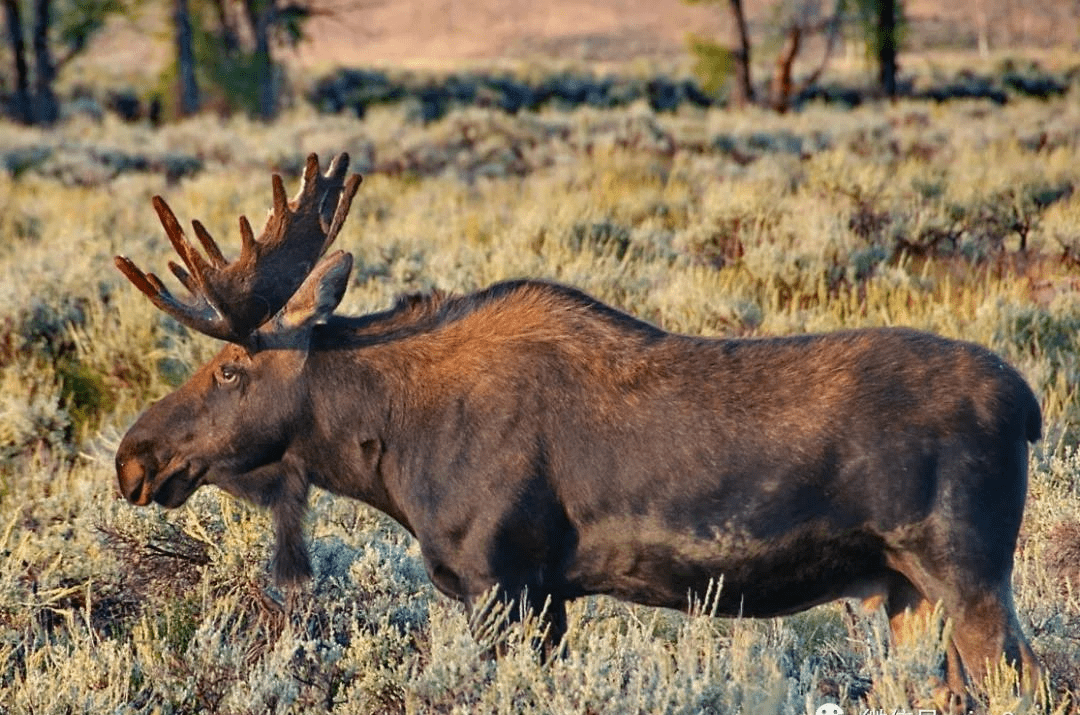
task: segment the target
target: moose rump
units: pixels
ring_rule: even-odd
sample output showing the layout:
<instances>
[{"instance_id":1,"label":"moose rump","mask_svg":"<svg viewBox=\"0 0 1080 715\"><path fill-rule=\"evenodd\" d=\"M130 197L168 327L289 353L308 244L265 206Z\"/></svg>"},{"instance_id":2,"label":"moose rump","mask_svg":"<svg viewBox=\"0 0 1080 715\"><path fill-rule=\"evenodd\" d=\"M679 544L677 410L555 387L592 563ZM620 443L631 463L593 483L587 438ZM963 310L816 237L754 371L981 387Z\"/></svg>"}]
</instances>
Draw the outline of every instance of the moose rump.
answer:
<instances>
[{"instance_id":1,"label":"moose rump","mask_svg":"<svg viewBox=\"0 0 1080 715\"><path fill-rule=\"evenodd\" d=\"M1040 412L1033 393L1016 371L982 347L910 330L876 329L780 338L712 339L667 333L566 286L527 280L500 283L467 296L408 296L386 311L352 318L333 314L348 284L352 258L339 251L322 257L343 222L360 178L345 178L348 157L341 156L323 176L311 156L298 197L288 201L280 178L274 177L274 210L258 240L243 218L241 258L228 263L200 223L194 227L208 260L189 243L163 200L154 203L185 267L171 266L192 297L175 299L158 279L119 257L118 266L155 304L188 326L229 342L179 390L149 408L124 437L115 460L122 493L133 503L178 506L199 486L210 483L271 509L276 531L275 575L294 581L309 572L302 525L310 486L362 500L395 518L418 539L432 583L473 610L491 588L538 611L547 604L550 646L565 632L567 600L601 593L644 604L679 608L722 578L717 607L727 615L780 616L845 596L884 604L895 637L909 640L939 601L954 625L947 672L951 691L964 692L966 673L976 685L1003 654L1035 679L1039 668L1018 626L1009 583L1026 492L1028 443L1040 437Z\"/></svg>"}]
</instances>

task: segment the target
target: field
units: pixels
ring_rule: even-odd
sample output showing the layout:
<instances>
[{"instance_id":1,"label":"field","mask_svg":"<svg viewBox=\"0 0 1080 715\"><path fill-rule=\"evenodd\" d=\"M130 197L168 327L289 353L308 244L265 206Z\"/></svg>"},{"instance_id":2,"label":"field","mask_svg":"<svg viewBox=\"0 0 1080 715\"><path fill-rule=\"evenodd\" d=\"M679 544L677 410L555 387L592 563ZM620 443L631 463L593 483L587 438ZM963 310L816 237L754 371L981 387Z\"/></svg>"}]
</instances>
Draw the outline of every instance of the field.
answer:
<instances>
[{"instance_id":1,"label":"field","mask_svg":"<svg viewBox=\"0 0 1080 715\"><path fill-rule=\"evenodd\" d=\"M573 603L565 657L541 666L529 645L533 622L507 632L507 656L495 661L470 637L462 609L435 592L426 579L416 543L389 519L357 502L314 493L309 528L316 578L302 591L284 594L271 585L267 566L272 538L268 516L208 487L179 510L135 509L118 497L112 458L120 437L141 409L177 386L218 348L157 312L111 265L116 252L160 272L172 254L149 201L163 194L181 219L200 218L228 252L237 248L236 216L259 220L270 204L269 171L285 173L292 188L307 152L349 151L367 176L337 244L357 257L342 313L382 310L400 293L433 288L465 292L508 277L535 276L567 282L670 330L710 335L770 335L878 325L906 325L979 342L1001 353L1025 374L1043 403L1046 436L1033 450L1029 501L1016 560L1015 589L1022 625L1047 669L1050 713L1080 713L1080 119L1076 90L1051 101L918 103L910 101L843 111L813 106L790 116L688 109L659 116L644 108L507 115L488 109L457 110L426 126L409 106L375 107L362 122L297 109L274 125L201 117L159 129L77 117L50 132L3 125L0 138L0 713L476 713L812 713L823 701L839 702L848 712L932 709L929 676L942 655L937 637L909 649L887 649L885 618L837 603L781 620L713 619L704 593L679 614L597 598ZM1014 698L1005 669L976 704L981 713L1037 713L1035 703Z\"/></svg>"}]
</instances>

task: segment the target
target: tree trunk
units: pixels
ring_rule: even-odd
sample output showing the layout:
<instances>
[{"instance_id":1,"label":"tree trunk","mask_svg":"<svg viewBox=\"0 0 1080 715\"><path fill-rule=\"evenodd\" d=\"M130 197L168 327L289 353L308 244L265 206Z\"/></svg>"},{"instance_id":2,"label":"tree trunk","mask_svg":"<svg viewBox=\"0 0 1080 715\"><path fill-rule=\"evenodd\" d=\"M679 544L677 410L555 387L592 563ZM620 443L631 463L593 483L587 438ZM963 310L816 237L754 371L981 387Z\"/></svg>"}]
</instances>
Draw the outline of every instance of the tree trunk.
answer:
<instances>
[{"instance_id":1,"label":"tree trunk","mask_svg":"<svg viewBox=\"0 0 1080 715\"><path fill-rule=\"evenodd\" d=\"M878 0L878 56L880 85L885 95L891 99L896 97L897 51L896 0Z\"/></svg>"},{"instance_id":2,"label":"tree trunk","mask_svg":"<svg viewBox=\"0 0 1080 715\"><path fill-rule=\"evenodd\" d=\"M34 0L33 48L35 59L34 94L33 101L33 119L35 123L46 124L55 123L59 117L59 107L53 86L56 76L56 71L49 44L49 32L51 21L51 0Z\"/></svg>"},{"instance_id":3,"label":"tree trunk","mask_svg":"<svg viewBox=\"0 0 1080 715\"><path fill-rule=\"evenodd\" d=\"M773 109L782 114L787 111L793 91L793 65L800 49L802 30L797 24L788 29L787 37L784 46L777 59L770 93Z\"/></svg>"},{"instance_id":4,"label":"tree trunk","mask_svg":"<svg viewBox=\"0 0 1080 715\"><path fill-rule=\"evenodd\" d=\"M195 71L195 62L192 43L192 31L187 0L175 0L174 7L174 23L177 57L180 107L179 112L181 116L188 116L197 112L200 104L199 94Z\"/></svg>"},{"instance_id":5,"label":"tree trunk","mask_svg":"<svg viewBox=\"0 0 1080 715\"><path fill-rule=\"evenodd\" d=\"M21 123L30 123L32 119L29 88L29 71L26 59L26 49L23 34L23 25L18 0L3 0L5 19L14 61L15 83L15 89L10 108L10 113L13 119Z\"/></svg>"},{"instance_id":6,"label":"tree trunk","mask_svg":"<svg viewBox=\"0 0 1080 715\"><path fill-rule=\"evenodd\" d=\"M274 69L270 47L270 30L274 23L276 10L275 0L248 0L247 7L249 20L254 33L255 47L253 59L257 85L258 116L267 122L276 116L277 108L277 96L275 84Z\"/></svg>"},{"instance_id":7,"label":"tree trunk","mask_svg":"<svg viewBox=\"0 0 1080 715\"><path fill-rule=\"evenodd\" d=\"M742 107L754 101L754 93L751 78L751 49L746 22L741 0L729 0L729 5L736 25L738 48L734 54L736 77L735 85L732 94L732 103L738 107Z\"/></svg>"}]
</instances>

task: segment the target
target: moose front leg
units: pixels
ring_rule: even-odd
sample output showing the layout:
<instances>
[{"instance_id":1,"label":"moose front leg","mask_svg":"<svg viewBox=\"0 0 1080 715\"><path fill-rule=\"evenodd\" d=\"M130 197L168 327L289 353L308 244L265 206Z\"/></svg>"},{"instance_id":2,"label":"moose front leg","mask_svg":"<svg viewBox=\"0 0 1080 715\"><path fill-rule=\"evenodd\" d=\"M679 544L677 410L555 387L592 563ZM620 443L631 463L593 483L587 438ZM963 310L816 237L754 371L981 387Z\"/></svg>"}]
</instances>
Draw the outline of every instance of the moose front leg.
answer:
<instances>
[{"instance_id":1,"label":"moose front leg","mask_svg":"<svg viewBox=\"0 0 1080 715\"><path fill-rule=\"evenodd\" d=\"M304 516L306 512L309 482L302 467L286 460L265 465L217 483L219 487L232 495L270 509L275 531L275 550L273 560L273 569L275 580L279 585L294 584L311 577L312 571L303 529Z\"/></svg>"},{"instance_id":2,"label":"moose front leg","mask_svg":"<svg viewBox=\"0 0 1080 715\"><path fill-rule=\"evenodd\" d=\"M554 594L544 592L538 588L506 589L498 585L465 599L469 628L474 638L482 645L493 648L495 653L500 656L505 654L505 633L510 627L527 619L537 619L541 635L532 639L531 646L540 653L542 663L546 662L556 655L567 630L566 601Z\"/></svg>"}]
</instances>

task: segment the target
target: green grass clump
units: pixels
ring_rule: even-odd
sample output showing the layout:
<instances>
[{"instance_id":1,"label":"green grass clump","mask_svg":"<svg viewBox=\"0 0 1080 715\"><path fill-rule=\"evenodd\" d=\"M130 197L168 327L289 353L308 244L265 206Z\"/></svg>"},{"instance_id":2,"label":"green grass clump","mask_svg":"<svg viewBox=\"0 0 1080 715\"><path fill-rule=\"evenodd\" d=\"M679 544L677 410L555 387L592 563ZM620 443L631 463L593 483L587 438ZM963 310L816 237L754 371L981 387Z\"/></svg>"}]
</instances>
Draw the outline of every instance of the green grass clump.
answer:
<instances>
[{"instance_id":1,"label":"green grass clump","mask_svg":"<svg viewBox=\"0 0 1080 715\"><path fill-rule=\"evenodd\" d=\"M425 126L400 107L373 107L363 122L298 110L277 124L200 117L159 129L76 119L51 133L6 125L0 137L0 329L0 710L7 712L249 713L366 712L807 713L828 699L852 710L927 707L941 650L935 637L911 649L887 649L883 616L853 616L843 603L766 621L712 619L705 593L682 614L595 598L572 603L566 656L541 666L531 644L540 625L531 621L502 635L506 656L492 661L470 635L463 612L429 585L416 542L387 518L356 502L315 493L309 526L316 579L298 593L281 593L268 582L271 529L266 515L208 488L179 510L133 509L116 495L113 453L125 428L147 404L174 389L219 347L160 314L111 267L116 252L160 273L172 253L149 202L163 194L181 218L200 218L229 255L238 250L237 215L259 220L269 204L269 169L295 176L308 152L349 151L367 175L338 243L357 257L352 284L340 310L355 314L384 308L401 292L431 289L469 291L505 278L531 276L568 282L668 329L706 335L762 335L903 324L985 344L1019 367L1042 400L1046 438L1033 451L1028 508L1018 551L1014 585L1022 624L1048 670L1049 712L1076 713L1080 687L1080 299L1080 110L1074 96L995 107L973 102L931 106L910 102L839 112L812 105L795 114L685 110L658 117L644 107L514 116L468 108ZM978 706L985 711L1037 712L1032 703L1015 701L1004 670ZM197 157L179 174L164 157Z\"/></svg>"}]
</instances>

